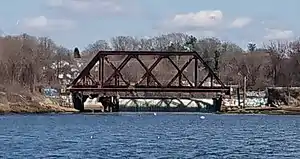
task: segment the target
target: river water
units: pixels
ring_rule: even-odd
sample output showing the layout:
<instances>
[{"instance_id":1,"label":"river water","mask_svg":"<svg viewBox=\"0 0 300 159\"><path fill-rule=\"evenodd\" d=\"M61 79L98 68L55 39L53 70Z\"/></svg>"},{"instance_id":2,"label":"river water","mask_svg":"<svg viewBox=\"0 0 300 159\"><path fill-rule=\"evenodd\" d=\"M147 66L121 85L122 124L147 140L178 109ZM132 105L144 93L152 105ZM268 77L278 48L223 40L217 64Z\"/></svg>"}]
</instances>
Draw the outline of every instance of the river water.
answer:
<instances>
[{"instance_id":1,"label":"river water","mask_svg":"<svg viewBox=\"0 0 300 159\"><path fill-rule=\"evenodd\" d=\"M239 158L244 159L263 158L261 159L270 158L278 159L287 158L300 158L300 116L279 116L257 115L227 115L205 114L172 114L168 113L146 114L133 114L121 113L123 114L91 115L84 114L54 115L8 115L0 116L0 158L24 159L37 158L81 158L166 158Z\"/></svg>"}]
</instances>

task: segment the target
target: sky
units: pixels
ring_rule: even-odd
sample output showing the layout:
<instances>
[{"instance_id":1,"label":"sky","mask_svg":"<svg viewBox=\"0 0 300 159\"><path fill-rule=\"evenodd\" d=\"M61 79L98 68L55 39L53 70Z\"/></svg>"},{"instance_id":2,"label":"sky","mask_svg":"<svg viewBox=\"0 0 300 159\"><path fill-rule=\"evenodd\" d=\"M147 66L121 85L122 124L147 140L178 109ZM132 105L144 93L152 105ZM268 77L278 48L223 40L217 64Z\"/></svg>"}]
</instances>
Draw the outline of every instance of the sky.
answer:
<instances>
[{"instance_id":1,"label":"sky","mask_svg":"<svg viewBox=\"0 0 300 159\"><path fill-rule=\"evenodd\" d=\"M300 11L298 8L300 5L300 0L253 0L249 1L239 0L135 0L25 0L2 0L0 7L0 34L7 35L16 35L22 33L26 33L37 36L47 36L53 39L57 44L62 45L70 49L76 47L82 48L89 44L101 39L108 40L112 37L119 35L141 37L150 37L173 32L181 32L193 35L197 37L216 37L224 40L233 42L245 48L250 41L259 44L273 40L292 40L296 38L300 35L300 20L295 16L300 15Z\"/></svg>"}]
</instances>

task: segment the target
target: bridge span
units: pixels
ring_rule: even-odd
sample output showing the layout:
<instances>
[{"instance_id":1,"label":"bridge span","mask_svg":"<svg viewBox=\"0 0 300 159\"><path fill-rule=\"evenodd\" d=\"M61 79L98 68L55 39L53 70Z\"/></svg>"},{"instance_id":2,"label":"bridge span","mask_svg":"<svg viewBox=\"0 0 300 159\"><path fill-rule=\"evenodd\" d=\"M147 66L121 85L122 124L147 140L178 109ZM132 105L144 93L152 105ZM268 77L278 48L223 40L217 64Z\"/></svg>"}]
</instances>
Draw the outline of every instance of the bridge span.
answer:
<instances>
[{"instance_id":1,"label":"bridge span","mask_svg":"<svg viewBox=\"0 0 300 159\"><path fill-rule=\"evenodd\" d=\"M220 79L212 68L202 59L198 52L192 51L187 52L147 51L99 51L72 82L67 89L72 95L73 104L75 108L84 111L87 107L85 103L91 99L96 99L94 104L97 108L100 101L103 106L102 111L119 111L119 99L128 99L141 98L146 99L159 98L164 99L197 98L200 94L205 95L230 94L230 87L225 85ZM217 98L220 100L220 96Z\"/></svg>"}]
</instances>

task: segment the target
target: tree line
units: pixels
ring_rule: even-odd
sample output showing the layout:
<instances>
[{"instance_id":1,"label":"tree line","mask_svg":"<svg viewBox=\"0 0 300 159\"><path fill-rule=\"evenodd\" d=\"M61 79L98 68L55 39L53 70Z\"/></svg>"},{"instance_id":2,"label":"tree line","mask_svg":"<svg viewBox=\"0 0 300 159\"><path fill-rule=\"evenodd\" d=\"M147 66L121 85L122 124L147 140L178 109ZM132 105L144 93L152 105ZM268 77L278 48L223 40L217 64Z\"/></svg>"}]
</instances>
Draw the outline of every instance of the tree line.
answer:
<instances>
[{"instance_id":1,"label":"tree line","mask_svg":"<svg viewBox=\"0 0 300 159\"><path fill-rule=\"evenodd\" d=\"M216 68L221 79L225 84L232 85L243 84L243 76L247 76L247 87L254 90L263 89L269 86L300 86L300 76L299 72L300 66L300 39L292 41L271 41L261 48L257 48L255 44L249 42L248 50L244 50L236 44L216 38L199 38L181 33L172 33L150 38L137 38L129 36L118 36L108 40L99 40L82 49L82 57L88 57L101 50L141 50L170 51L183 51L194 50L200 53L204 60L212 67L216 64L216 52L218 56L218 68ZM55 85L59 85L59 76L60 72L67 72L71 70L72 65L63 65L60 61L66 61L71 64L77 63L73 56L73 50L64 47L57 44L51 39L47 37L36 37L25 34L17 36L10 36L0 37L0 84L4 87L8 87L12 86L33 91L36 86Z\"/></svg>"}]
</instances>

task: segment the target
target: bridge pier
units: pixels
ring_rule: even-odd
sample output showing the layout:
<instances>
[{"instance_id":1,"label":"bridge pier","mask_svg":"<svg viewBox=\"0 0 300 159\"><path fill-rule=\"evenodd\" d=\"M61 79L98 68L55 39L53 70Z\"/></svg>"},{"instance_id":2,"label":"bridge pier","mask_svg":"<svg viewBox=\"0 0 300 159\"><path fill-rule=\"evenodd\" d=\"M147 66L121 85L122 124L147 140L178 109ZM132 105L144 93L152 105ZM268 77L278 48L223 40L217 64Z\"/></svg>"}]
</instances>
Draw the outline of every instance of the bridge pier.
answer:
<instances>
[{"instance_id":1,"label":"bridge pier","mask_svg":"<svg viewBox=\"0 0 300 159\"><path fill-rule=\"evenodd\" d=\"M112 107L112 112L119 112L120 107L119 102L119 98L117 96L113 96L112 99L113 100Z\"/></svg>"},{"instance_id":2,"label":"bridge pier","mask_svg":"<svg viewBox=\"0 0 300 159\"><path fill-rule=\"evenodd\" d=\"M220 112L221 110L222 102L223 98L224 97L221 96L213 98L215 108L214 106L214 109L216 109L212 111L216 112Z\"/></svg>"},{"instance_id":3,"label":"bridge pier","mask_svg":"<svg viewBox=\"0 0 300 159\"><path fill-rule=\"evenodd\" d=\"M73 94L72 92L72 97L73 107L78 110L80 111L84 111L84 101L83 97L84 98L82 93L78 92L74 92Z\"/></svg>"},{"instance_id":4,"label":"bridge pier","mask_svg":"<svg viewBox=\"0 0 300 159\"><path fill-rule=\"evenodd\" d=\"M99 98L99 102L101 102L103 104L105 112L119 112L119 99L115 96L102 96Z\"/></svg>"},{"instance_id":5,"label":"bridge pier","mask_svg":"<svg viewBox=\"0 0 300 159\"><path fill-rule=\"evenodd\" d=\"M86 109L85 105L85 101L89 98L89 95L92 99L97 98L97 102L102 104L101 105L104 107L104 112L119 112L119 98L116 96L100 96L99 98L99 94L95 94L85 95L84 96L82 92L74 92L73 91L72 96L73 107L81 112L84 112L90 110L94 112L95 111L100 111L98 110L102 108L100 106L98 107L92 106L92 108Z\"/></svg>"}]
</instances>

